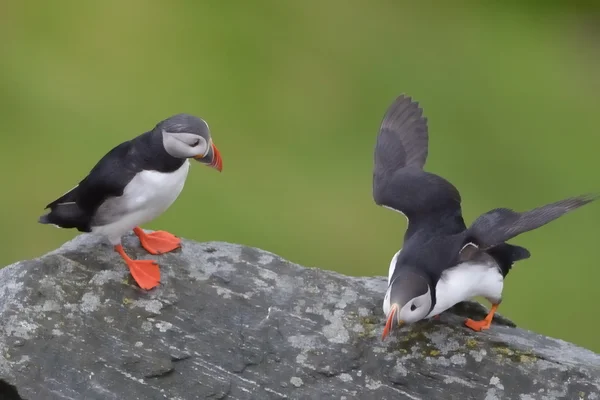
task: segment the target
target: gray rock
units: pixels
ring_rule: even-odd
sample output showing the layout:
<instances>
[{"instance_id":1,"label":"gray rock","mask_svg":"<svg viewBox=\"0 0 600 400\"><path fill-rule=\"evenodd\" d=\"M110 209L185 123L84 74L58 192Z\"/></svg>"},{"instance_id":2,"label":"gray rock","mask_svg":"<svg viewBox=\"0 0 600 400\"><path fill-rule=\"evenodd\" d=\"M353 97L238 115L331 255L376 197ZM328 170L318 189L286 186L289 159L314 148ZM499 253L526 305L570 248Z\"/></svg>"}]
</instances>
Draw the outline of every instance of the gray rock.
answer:
<instances>
[{"instance_id":1,"label":"gray rock","mask_svg":"<svg viewBox=\"0 0 600 400\"><path fill-rule=\"evenodd\" d=\"M161 260L162 286L147 293L135 286L122 262L107 243L83 234L54 252L35 260L19 262L0 270L0 378L17 387L23 399L129 400L140 399L348 399L600 399L600 356L583 348L517 328L501 317L486 333L475 333L462 326L465 315L482 318L486 310L474 303L463 303L434 320L396 330L384 343L380 339L384 322L381 303L386 284L384 278L356 278L294 264L265 251L233 244L184 242L182 250L154 258ZM137 258L148 258L132 235L124 240L127 250Z\"/></svg>"}]
</instances>

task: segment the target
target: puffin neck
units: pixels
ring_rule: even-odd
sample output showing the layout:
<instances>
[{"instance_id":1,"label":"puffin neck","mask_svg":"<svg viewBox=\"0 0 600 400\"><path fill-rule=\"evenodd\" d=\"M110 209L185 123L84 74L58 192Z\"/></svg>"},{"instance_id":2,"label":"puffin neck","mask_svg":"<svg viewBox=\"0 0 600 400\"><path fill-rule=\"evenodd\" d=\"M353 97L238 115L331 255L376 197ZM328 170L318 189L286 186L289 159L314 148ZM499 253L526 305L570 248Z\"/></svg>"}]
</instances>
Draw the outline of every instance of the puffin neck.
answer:
<instances>
[{"instance_id":1,"label":"puffin neck","mask_svg":"<svg viewBox=\"0 0 600 400\"><path fill-rule=\"evenodd\" d=\"M141 167L146 170L153 170L166 173L173 172L179 169L187 160L187 159L173 157L164 148L162 137L162 132L156 130L152 130L140 136L139 142L135 144L137 151L137 155L140 159Z\"/></svg>"}]
</instances>

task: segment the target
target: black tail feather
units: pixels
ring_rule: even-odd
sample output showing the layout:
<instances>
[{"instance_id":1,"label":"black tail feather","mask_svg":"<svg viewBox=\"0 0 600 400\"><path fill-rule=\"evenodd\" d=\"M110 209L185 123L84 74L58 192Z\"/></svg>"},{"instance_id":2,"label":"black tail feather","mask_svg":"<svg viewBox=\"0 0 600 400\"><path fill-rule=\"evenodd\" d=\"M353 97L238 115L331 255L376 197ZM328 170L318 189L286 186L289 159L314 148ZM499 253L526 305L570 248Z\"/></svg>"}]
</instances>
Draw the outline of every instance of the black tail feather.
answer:
<instances>
[{"instance_id":1,"label":"black tail feather","mask_svg":"<svg viewBox=\"0 0 600 400\"><path fill-rule=\"evenodd\" d=\"M38 222L42 224L51 224L49 216L50 213L43 215L39 217Z\"/></svg>"},{"instance_id":2,"label":"black tail feather","mask_svg":"<svg viewBox=\"0 0 600 400\"><path fill-rule=\"evenodd\" d=\"M503 276L506 276L515 262L530 258L531 253L526 248L519 246L506 243L501 244L485 251L494 258L498 264L502 272Z\"/></svg>"},{"instance_id":3,"label":"black tail feather","mask_svg":"<svg viewBox=\"0 0 600 400\"><path fill-rule=\"evenodd\" d=\"M75 228L83 232L90 232L90 226L91 216L83 210L75 203L68 203L66 204L60 204L53 206L50 212L39 217L38 222L42 224L50 224L55 225L61 228Z\"/></svg>"}]
</instances>

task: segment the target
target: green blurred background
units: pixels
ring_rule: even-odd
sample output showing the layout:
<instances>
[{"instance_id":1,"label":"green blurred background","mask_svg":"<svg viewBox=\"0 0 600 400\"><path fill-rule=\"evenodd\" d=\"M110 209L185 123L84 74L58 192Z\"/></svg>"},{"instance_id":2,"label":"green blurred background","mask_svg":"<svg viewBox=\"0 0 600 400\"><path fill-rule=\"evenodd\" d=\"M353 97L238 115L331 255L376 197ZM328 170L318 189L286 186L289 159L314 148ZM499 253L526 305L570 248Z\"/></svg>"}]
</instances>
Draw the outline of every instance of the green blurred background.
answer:
<instances>
[{"instance_id":1,"label":"green blurred background","mask_svg":"<svg viewBox=\"0 0 600 400\"><path fill-rule=\"evenodd\" d=\"M170 210L146 228L165 229L190 239L241 243L266 249L303 265L320 267L355 275L386 275L391 256L402 246L405 218L372 203L371 188L373 145L383 113L396 96L404 91L420 101L430 122L430 156L427 168L451 180L462 191L465 222L498 205L524 210L574 194L600 190L598 153L600 120L600 20L597 8L582 2L509 2L493 6L467 1L444 2L358 1L156 2L124 1L1 2L0 9L0 91L2 200L0 265L42 255L78 234L36 224L44 206L74 186L111 147L153 127L157 121L179 112L193 113L207 119L224 160L223 174L194 163L184 192ZM597 260L600 204L594 204L512 241L531 249L532 259L519 263L508 278L501 312L525 327L600 351L598 310L600 266Z\"/></svg>"}]
</instances>

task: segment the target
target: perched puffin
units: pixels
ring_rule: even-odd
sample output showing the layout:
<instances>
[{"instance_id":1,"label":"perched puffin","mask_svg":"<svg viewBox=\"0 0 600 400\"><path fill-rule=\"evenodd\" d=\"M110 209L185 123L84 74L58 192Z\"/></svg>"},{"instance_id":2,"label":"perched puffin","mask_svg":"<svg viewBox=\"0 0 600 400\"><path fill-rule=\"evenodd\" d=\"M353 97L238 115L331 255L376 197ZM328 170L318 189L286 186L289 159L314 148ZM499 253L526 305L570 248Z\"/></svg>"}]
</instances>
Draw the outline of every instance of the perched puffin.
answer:
<instances>
[{"instance_id":1,"label":"perched puffin","mask_svg":"<svg viewBox=\"0 0 600 400\"><path fill-rule=\"evenodd\" d=\"M160 254L180 248L180 239L170 233L163 231L145 233L139 226L152 220L167 210L176 199L183 188L188 173L190 157L221 172L223 163L220 154L211 137L209 127L203 119L187 114L178 114L159 122L153 129L115 147L105 155L76 187L45 207L51 211L40 217L39 222L43 224L51 224L61 228L75 228L79 231L105 236L124 260L135 280L141 288L148 290L158 285L160 281L159 265L154 260L133 260L125 253L121 244L121 237L131 230L138 236L141 246L151 254Z\"/></svg>"},{"instance_id":2,"label":"perched puffin","mask_svg":"<svg viewBox=\"0 0 600 400\"><path fill-rule=\"evenodd\" d=\"M373 197L376 204L402 213L409 220L403 246L394 256L389 266L388 285L383 304L387 320L382 339L386 337L394 324L411 323L436 316L459 302L478 296L488 299L492 306L487 316L482 321L466 320L466 326L476 331L487 330L502 299L503 281L514 263L530 257L529 250L504 242L522 233L538 228L561 216L598 198L597 194L570 198L525 212L518 212L505 208L497 208L479 216L468 229L462 218L460 193L452 184L440 176L423 170L428 153L428 127L418 103L402 94L388 109L382 122L375 146L373 178Z\"/></svg>"}]
</instances>

